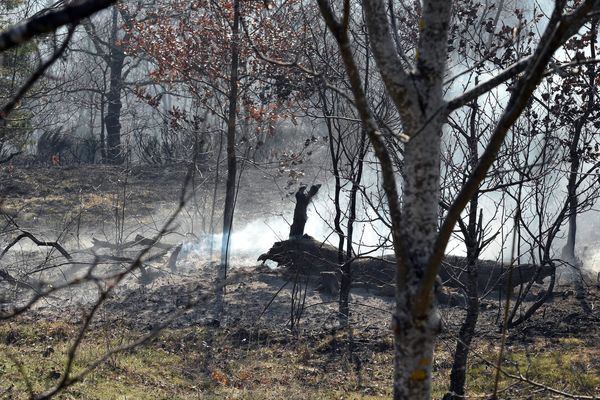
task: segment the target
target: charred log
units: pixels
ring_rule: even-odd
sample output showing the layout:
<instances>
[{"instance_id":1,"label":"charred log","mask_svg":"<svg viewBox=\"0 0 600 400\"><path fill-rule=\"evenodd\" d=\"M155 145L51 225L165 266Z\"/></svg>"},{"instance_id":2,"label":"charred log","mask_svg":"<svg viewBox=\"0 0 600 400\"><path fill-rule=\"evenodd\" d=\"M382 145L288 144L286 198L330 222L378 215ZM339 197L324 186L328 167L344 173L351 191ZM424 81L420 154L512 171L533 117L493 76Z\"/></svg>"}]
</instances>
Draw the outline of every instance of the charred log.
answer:
<instances>
[{"instance_id":1,"label":"charred log","mask_svg":"<svg viewBox=\"0 0 600 400\"><path fill-rule=\"evenodd\" d=\"M338 251L335 247L318 241L307 235L303 235L300 239L276 242L270 250L259 257L258 261L272 260L293 273L299 273L317 278L325 276L331 281L331 274L322 274L332 272L339 276L341 267L337 261ZM369 257L360 257L354 260L351 265L355 285L362 286L372 289L382 296L394 296L394 279L396 264L393 255L385 255L381 258ZM505 290L508 282L508 268L499 263L493 261L481 260L478 264L478 279L479 295L484 296L495 290ZM464 289L467 277L466 268L466 258L454 256L447 256L440 271L440 279L443 285L452 288ZM539 266L531 264L518 265L513 269L512 286L517 287L532 281L542 283L545 278L554 274L555 270L554 266ZM325 284L330 287L331 283Z\"/></svg>"},{"instance_id":2,"label":"charred log","mask_svg":"<svg viewBox=\"0 0 600 400\"><path fill-rule=\"evenodd\" d=\"M509 267L495 261L487 260L478 260L477 267L477 285L479 294L488 295L491 291L502 290L506 290L508 286ZM443 262L440 271L440 276L442 283L446 286L464 289L468 278L467 265L467 261L464 257L452 256L447 256ZM552 276L555 272L555 267L549 265L521 264L513 268L511 283L512 289L516 288L533 281L541 285L546 277Z\"/></svg>"}]
</instances>

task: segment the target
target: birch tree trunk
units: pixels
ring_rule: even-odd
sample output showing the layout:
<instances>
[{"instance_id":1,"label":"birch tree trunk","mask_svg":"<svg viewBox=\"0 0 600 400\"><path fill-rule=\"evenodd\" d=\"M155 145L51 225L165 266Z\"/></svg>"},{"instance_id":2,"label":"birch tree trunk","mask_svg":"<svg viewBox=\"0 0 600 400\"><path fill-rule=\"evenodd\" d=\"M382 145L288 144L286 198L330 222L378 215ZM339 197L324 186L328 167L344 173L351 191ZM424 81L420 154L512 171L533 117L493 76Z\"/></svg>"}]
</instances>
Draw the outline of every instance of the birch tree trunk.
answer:
<instances>
[{"instance_id":1,"label":"birch tree trunk","mask_svg":"<svg viewBox=\"0 0 600 400\"><path fill-rule=\"evenodd\" d=\"M435 339L440 329L440 320L431 288L425 295L429 298L425 307L417 313L413 311L415 307L414 300L420 296L420 281L433 252L437 237L440 193L440 152L444 105L442 88L447 56L448 29L450 17L451 1L424 1L422 5L421 31L415 68L410 77L413 82L411 86L399 85L397 81L400 64L390 65L392 54L397 54L390 34L382 26L388 28L386 9L382 1L368 0L364 3L374 56L388 91L394 100L402 118L405 136L409 138L404 150L402 222L400 226L402 241L396 246L402 246L403 260L398 266L397 283L397 305L394 320L395 352L394 399L423 399L431 397L431 374Z\"/></svg>"}]
</instances>

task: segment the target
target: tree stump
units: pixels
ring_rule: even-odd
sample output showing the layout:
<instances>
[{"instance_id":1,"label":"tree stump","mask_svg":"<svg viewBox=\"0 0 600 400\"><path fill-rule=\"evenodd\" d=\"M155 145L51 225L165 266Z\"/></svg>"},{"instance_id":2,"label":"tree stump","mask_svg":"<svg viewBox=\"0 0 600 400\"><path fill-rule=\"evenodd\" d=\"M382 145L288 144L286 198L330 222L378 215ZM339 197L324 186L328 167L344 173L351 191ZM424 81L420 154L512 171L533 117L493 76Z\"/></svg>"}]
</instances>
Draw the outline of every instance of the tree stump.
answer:
<instances>
[{"instance_id":1,"label":"tree stump","mask_svg":"<svg viewBox=\"0 0 600 400\"><path fill-rule=\"evenodd\" d=\"M336 296L339 294L340 287L340 283L338 274L332 271L326 271L320 273L320 287L323 292Z\"/></svg>"},{"instance_id":2,"label":"tree stump","mask_svg":"<svg viewBox=\"0 0 600 400\"><path fill-rule=\"evenodd\" d=\"M305 192L307 187L303 186L299 188L295 195L296 199L296 203L293 220L290 230L289 239L297 239L302 238L307 220L307 208L313 198L317 193L322 185L319 184L317 185L313 185L308 192Z\"/></svg>"}]
</instances>

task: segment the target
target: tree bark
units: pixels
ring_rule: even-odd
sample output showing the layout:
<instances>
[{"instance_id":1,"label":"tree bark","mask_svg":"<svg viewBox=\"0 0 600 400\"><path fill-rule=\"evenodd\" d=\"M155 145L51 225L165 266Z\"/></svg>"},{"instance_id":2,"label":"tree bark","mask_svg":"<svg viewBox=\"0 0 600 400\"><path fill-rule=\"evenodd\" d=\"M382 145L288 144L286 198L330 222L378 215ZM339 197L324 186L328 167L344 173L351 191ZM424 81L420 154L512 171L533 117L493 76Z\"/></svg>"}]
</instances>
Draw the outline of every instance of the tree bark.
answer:
<instances>
[{"instance_id":1,"label":"tree bark","mask_svg":"<svg viewBox=\"0 0 600 400\"><path fill-rule=\"evenodd\" d=\"M441 327L437 308L432 291L426 295L431 297L424 312L414 313L415 300L419 297L420 280L430 259L437 234L438 204L440 193L440 152L431 152L432 148L439 149L441 136L441 123L434 118L419 134L414 136L406 145L403 169L404 199L402 214L401 236L403 240L405 272L397 275L397 304L394 319L395 349L394 399L426 399L431 397L431 379L433 351L436 339Z\"/></svg>"},{"instance_id":2,"label":"tree bark","mask_svg":"<svg viewBox=\"0 0 600 400\"><path fill-rule=\"evenodd\" d=\"M120 164L124 161L123 152L121 145L121 128L120 119L122 106L121 93L123 86L123 80L122 75L125 57L124 51L117 45L118 37L118 12L116 8L112 9L112 18L111 47L109 53L110 84L108 93L106 95L107 108L105 117L106 135L106 156L108 163L115 164Z\"/></svg>"},{"instance_id":3,"label":"tree bark","mask_svg":"<svg viewBox=\"0 0 600 400\"><path fill-rule=\"evenodd\" d=\"M218 322L222 317L224 306L223 301L228 265L229 247L233 221L235 200L236 176L237 171L236 144L236 123L238 98L239 51L240 0L234 0L233 6L234 10L232 30L231 51L231 59L229 102L227 128L227 143L226 147L227 159L227 177L223 221L223 230L221 248L221 260L218 272L216 285L215 316Z\"/></svg>"},{"instance_id":4,"label":"tree bark","mask_svg":"<svg viewBox=\"0 0 600 400\"><path fill-rule=\"evenodd\" d=\"M344 248L345 236L341 226L341 219L342 215L341 204L341 189L342 189L339 165L341 160L343 141L342 133L338 128L337 135L334 135L334 129L331 118L333 113L328 109L326 93L322 91L321 96L323 114L326 116L325 121L327 128L329 140L329 147L333 173L334 177L334 203L335 213L333 222L335 231L338 237L338 264L342 266L341 291L338 311L340 326L347 326L349 315L349 310L347 298L349 290L349 282L346 286L348 276L344 273L347 269L344 261ZM296 205L298 208L299 201Z\"/></svg>"},{"instance_id":5,"label":"tree bark","mask_svg":"<svg viewBox=\"0 0 600 400\"><path fill-rule=\"evenodd\" d=\"M465 387L469 352L471 343L474 336L479 314L479 299L477 291L477 259L471 255L468 255L467 274L468 272L467 295L467 314L459 332L450 378L450 385L449 392L444 396L444 400L461 400L465 398Z\"/></svg>"},{"instance_id":6,"label":"tree bark","mask_svg":"<svg viewBox=\"0 0 600 400\"><path fill-rule=\"evenodd\" d=\"M468 225L461 224L467 252L467 279L465 287L467 302L467 313L459 332L450 378L449 392L444 396L444 400L459 400L464 399L467 367L471 343L474 336L479 314L478 273L478 260L481 249L481 240L483 235L482 216L480 215L478 224L478 202L479 192L475 193L469 203ZM479 108L476 99L472 106L469 122L469 129L467 139L468 151L467 158L469 172L476 168L479 159L478 144L477 116Z\"/></svg>"},{"instance_id":7,"label":"tree bark","mask_svg":"<svg viewBox=\"0 0 600 400\"><path fill-rule=\"evenodd\" d=\"M591 310L584 300L586 296L586 292L581 272L582 260L578 260L575 255L575 248L577 228L577 217L579 205L579 200L577 194L579 171L582 159L582 155L580 152L582 130L587 122L590 114L595 108L595 98L594 93L596 78L594 68L590 67L588 77L590 84L588 90L588 97L586 107L583 114L574 122L574 133L569 148L569 155L570 167L567 187L568 201L568 227L567 242L562 251L563 260L574 266L576 271L574 279L577 293L577 298L582 301L582 305L585 311ZM597 37L597 27L594 21L590 30L593 40L590 41L590 57L596 58L595 38Z\"/></svg>"},{"instance_id":8,"label":"tree bark","mask_svg":"<svg viewBox=\"0 0 600 400\"><path fill-rule=\"evenodd\" d=\"M107 158L106 150L105 129L106 124L105 115L105 103L104 98L105 100L104 93L101 98L100 112L101 118L100 137L100 141L99 146L100 144L101 163L105 163Z\"/></svg>"},{"instance_id":9,"label":"tree bark","mask_svg":"<svg viewBox=\"0 0 600 400\"><path fill-rule=\"evenodd\" d=\"M360 138L356 162L354 159L349 161L351 172L352 185L349 197L348 215L346 241L346 262L342 263L341 272L340 292L339 305L339 314L346 319L340 320L341 326L348 325L350 312L349 301L353 278L352 269L352 260L354 256L353 245L353 240L354 224L356 220L357 197L359 188L361 183L365 156L366 155L367 133L365 129L360 129ZM369 48L367 45L366 49L364 79L364 92L367 93L369 88L370 56Z\"/></svg>"}]
</instances>

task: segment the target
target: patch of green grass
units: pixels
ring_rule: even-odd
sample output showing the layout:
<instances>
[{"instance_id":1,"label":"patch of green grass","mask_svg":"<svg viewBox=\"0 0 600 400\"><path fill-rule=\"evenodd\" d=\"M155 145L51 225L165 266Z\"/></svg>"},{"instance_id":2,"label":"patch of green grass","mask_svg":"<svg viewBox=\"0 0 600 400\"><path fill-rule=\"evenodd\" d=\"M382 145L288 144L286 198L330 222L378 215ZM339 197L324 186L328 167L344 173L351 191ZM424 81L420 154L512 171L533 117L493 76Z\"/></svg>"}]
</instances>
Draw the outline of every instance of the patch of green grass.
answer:
<instances>
[{"instance_id":1,"label":"patch of green grass","mask_svg":"<svg viewBox=\"0 0 600 400\"><path fill-rule=\"evenodd\" d=\"M196 398L289 399L321 398L326 399L372 399L389 394L389 372L390 360L380 360L376 368L370 367L363 372L363 387L357 387L357 377L347 362L332 354L315 358L316 351L309 345L290 342L266 346L256 343L244 347L231 342L231 337L221 332L211 337L205 328L189 328L178 330L167 330L146 344L113 356L78 383L64 392L59 398L94 399L186 399ZM68 350L77 332L77 327L63 322L49 323L13 323L0 326L0 352L3 356L0 365L0 392L11 386L10 398L23 399L28 397L29 390L38 393L55 385L64 367ZM121 327L97 328L84 339L73 366L73 373L77 374L113 347L121 345L137 338L137 334Z\"/></svg>"},{"instance_id":2,"label":"patch of green grass","mask_svg":"<svg viewBox=\"0 0 600 400\"><path fill-rule=\"evenodd\" d=\"M115 355L58 397L62 399L249 399L371 399L391 397L393 351L387 346L372 345L358 350L362 361L358 372L345 349L345 336L328 334L297 340L286 337L272 337L253 340L251 335L195 327L167 330L144 345ZM64 367L67 352L78 330L77 326L63 322L12 322L0 326L0 398L28 399L29 388L38 393L55 385ZM598 394L600 387L600 350L586 346L583 341L564 339L552 346L514 347L508 349L503 367L508 372L522 374L535 381L573 393ZM78 373L104 354L109 349L135 340L141 334L119 326L97 327L86 335L73 366L73 373ZM495 369L480 358L471 356L467 384L467 395L474 398L492 393ZM441 398L447 389L452 358L450 353L440 347L436 354L432 397ZM504 396L518 398L526 392L533 399L545 399L549 394L542 392L534 393L530 386L502 377L500 387ZM475 348L480 357L492 362L497 358L497 348L477 342Z\"/></svg>"},{"instance_id":3,"label":"patch of green grass","mask_svg":"<svg viewBox=\"0 0 600 400\"><path fill-rule=\"evenodd\" d=\"M507 373L517 376L521 376L532 381L573 394L588 395L600 393L600 375L598 367L600 360L600 352L595 348L586 347L583 341L577 340L560 340L557 346L550 346L530 348L522 348L516 347L506 350L502 367ZM467 378L467 392L470 396L477 397L492 394L496 371L494 367L498 356L497 349L481 347L477 352L479 356L471 356ZM500 374L499 389L502 393L511 393L516 399L527 392L527 399L548 399L548 392L539 390L525 382L519 381Z\"/></svg>"},{"instance_id":4,"label":"patch of green grass","mask_svg":"<svg viewBox=\"0 0 600 400\"><path fill-rule=\"evenodd\" d=\"M534 381L541 382L546 385L577 393L598 393L600 389L600 373L597 367L599 353L593 349L589 349L584 346L582 341L568 341L566 347L543 349L533 354L522 352L509 353L509 371L521 374Z\"/></svg>"}]
</instances>

